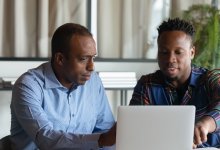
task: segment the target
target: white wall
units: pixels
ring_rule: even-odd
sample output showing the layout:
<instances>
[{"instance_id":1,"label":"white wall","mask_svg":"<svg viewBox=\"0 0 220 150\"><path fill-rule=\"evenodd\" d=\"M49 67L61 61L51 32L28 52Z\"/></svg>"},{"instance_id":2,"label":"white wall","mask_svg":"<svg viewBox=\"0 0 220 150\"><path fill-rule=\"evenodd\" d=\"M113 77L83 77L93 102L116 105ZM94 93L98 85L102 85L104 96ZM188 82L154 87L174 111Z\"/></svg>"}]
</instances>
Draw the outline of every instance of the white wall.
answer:
<instances>
[{"instance_id":1,"label":"white wall","mask_svg":"<svg viewBox=\"0 0 220 150\"><path fill-rule=\"evenodd\" d=\"M10 107L11 91L0 91L0 138L2 138L4 136L9 134L10 132L10 116L11 118Z\"/></svg>"}]
</instances>

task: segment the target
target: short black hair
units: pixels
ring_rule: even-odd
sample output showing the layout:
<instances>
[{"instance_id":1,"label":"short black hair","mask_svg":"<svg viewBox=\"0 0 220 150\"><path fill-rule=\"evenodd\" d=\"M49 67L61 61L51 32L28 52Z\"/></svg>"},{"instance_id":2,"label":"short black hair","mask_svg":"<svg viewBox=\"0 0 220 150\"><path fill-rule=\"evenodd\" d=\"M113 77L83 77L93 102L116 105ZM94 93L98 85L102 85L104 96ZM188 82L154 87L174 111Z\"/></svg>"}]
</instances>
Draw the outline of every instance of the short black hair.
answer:
<instances>
[{"instance_id":1,"label":"short black hair","mask_svg":"<svg viewBox=\"0 0 220 150\"><path fill-rule=\"evenodd\" d=\"M182 31L184 32L192 38L192 42L194 37L195 31L194 26L189 22L185 20L179 18L175 18L173 19L169 18L167 21L163 21L161 25L157 28L158 32L158 39L162 33L166 31Z\"/></svg>"},{"instance_id":2,"label":"short black hair","mask_svg":"<svg viewBox=\"0 0 220 150\"><path fill-rule=\"evenodd\" d=\"M64 24L58 28L57 29L54 33L51 42L51 48L52 56L51 61L53 61L54 57L57 52L60 52L63 53L67 58L68 56L70 45L70 41L73 36L77 35L88 36L92 36L91 32L85 27L79 24L71 23L67 23L65 24Z\"/></svg>"}]
</instances>

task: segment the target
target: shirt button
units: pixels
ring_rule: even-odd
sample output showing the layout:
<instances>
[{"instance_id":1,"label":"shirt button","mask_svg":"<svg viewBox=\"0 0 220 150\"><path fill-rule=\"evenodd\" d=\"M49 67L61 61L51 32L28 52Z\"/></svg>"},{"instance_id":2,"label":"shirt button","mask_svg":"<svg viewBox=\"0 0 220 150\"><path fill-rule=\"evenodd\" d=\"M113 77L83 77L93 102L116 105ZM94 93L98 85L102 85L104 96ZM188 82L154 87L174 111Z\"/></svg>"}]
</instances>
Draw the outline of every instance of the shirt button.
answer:
<instances>
[{"instance_id":1,"label":"shirt button","mask_svg":"<svg viewBox=\"0 0 220 150\"><path fill-rule=\"evenodd\" d=\"M72 114L72 117L74 117L74 114Z\"/></svg>"}]
</instances>

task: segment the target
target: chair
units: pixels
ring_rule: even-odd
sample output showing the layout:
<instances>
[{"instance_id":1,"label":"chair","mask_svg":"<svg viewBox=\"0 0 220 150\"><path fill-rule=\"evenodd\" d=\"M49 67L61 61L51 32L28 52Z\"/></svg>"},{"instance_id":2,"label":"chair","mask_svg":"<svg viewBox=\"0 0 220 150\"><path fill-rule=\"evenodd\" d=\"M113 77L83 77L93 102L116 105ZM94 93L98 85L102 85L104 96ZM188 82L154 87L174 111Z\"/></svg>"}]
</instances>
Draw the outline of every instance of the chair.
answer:
<instances>
[{"instance_id":1,"label":"chair","mask_svg":"<svg viewBox=\"0 0 220 150\"><path fill-rule=\"evenodd\" d=\"M11 150L10 137L10 135L6 136L1 139L0 140L0 150Z\"/></svg>"}]
</instances>

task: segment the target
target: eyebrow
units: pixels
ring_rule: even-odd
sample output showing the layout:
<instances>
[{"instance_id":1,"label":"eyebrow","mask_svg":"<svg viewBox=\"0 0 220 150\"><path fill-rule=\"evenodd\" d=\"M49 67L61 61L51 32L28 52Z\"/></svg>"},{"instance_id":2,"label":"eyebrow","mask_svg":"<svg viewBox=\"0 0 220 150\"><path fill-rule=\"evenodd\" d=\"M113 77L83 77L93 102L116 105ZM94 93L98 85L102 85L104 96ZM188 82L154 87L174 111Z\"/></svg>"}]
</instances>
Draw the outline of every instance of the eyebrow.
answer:
<instances>
[{"instance_id":1,"label":"eyebrow","mask_svg":"<svg viewBox=\"0 0 220 150\"><path fill-rule=\"evenodd\" d=\"M80 55L80 57L96 57L98 55L96 54L94 55Z\"/></svg>"}]
</instances>

